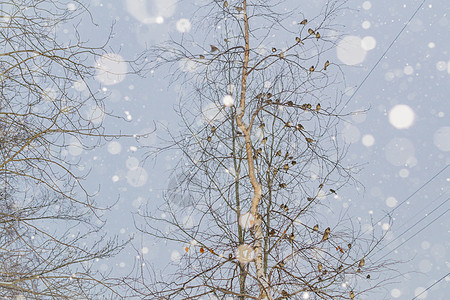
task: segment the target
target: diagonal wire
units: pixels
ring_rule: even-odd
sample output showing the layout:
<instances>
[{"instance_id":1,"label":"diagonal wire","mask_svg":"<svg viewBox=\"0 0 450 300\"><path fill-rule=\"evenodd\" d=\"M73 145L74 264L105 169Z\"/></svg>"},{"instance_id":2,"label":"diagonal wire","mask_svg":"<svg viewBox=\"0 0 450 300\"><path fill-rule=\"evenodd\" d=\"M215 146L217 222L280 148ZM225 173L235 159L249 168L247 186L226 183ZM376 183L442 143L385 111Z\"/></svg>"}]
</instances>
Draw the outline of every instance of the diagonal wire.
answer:
<instances>
[{"instance_id":1,"label":"diagonal wire","mask_svg":"<svg viewBox=\"0 0 450 300\"><path fill-rule=\"evenodd\" d=\"M410 18L405 24L397 35L387 48L382 55L357 87L355 91L349 98L346 102L344 106L342 107L340 113L345 108L362 86L367 80L378 65L392 47L393 45L404 31L421 8L424 4L426 0L423 0L414 12ZM391 213L402 205L417 193L446 169L450 166L448 163L443 169L436 174L402 202L388 213L380 219L380 221L385 217ZM423 291L412 299L413 300L417 299L421 295L448 276L450 273L448 273L442 277L437 281L428 287ZM423 228L413 236L417 235L420 232L427 227L432 223L442 216L442 213L441 215ZM403 244L402 242L397 248Z\"/></svg>"},{"instance_id":2,"label":"diagonal wire","mask_svg":"<svg viewBox=\"0 0 450 300\"><path fill-rule=\"evenodd\" d=\"M355 91L346 102L344 106L341 108L340 113L354 97L361 87L366 81L378 65L392 47L393 45L411 22L412 20L423 6L426 0L423 0L396 36L380 57L375 64L357 87ZM398 208L411 198L423 188L433 180L446 169L450 166L448 163L443 169L436 174L429 180L422 185L422 186L409 196L397 206L389 212L387 213L379 220L376 222L379 222Z\"/></svg>"},{"instance_id":3,"label":"diagonal wire","mask_svg":"<svg viewBox=\"0 0 450 300\"><path fill-rule=\"evenodd\" d=\"M419 294L417 295L413 298L410 300L414 300L416 299L421 295L431 288L438 283L443 280L446 276L450 275L450 272L449 272L434 283L428 287L423 291Z\"/></svg>"},{"instance_id":4,"label":"diagonal wire","mask_svg":"<svg viewBox=\"0 0 450 300\"><path fill-rule=\"evenodd\" d=\"M396 247L387 253L377 260L378 261L379 261L388 255L396 250L424 230L431 225L441 217L446 214L448 213L449 209L448 209L442 213L426 225L424 226L418 231L411 236ZM393 240L388 244L386 246L390 244L396 240L402 235L408 231L409 229L408 230L404 232L397 238ZM415 226L420 222L426 218L424 217L419 221L414 224L411 228Z\"/></svg>"},{"instance_id":5,"label":"diagonal wire","mask_svg":"<svg viewBox=\"0 0 450 300\"><path fill-rule=\"evenodd\" d=\"M426 213L423 217L412 225L411 225L399 235L394 239L389 242L389 243L385 245L385 247L389 245L405 234L412 229L421 222L432 214L444 205L450 200L450 198L447 198L440 204L432 210L431 211ZM411 219L415 217L414 215ZM407 223L403 224L406 225L406 224ZM420 212L419 213L420 215Z\"/></svg>"},{"instance_id":6,"label":"diagonal wire","mask_svg":"<svg viewBox=\"0 0 450 300\"><path fill-rule=\"evenodd\" d=\"M383 220L386 216L388 216L394 211L415 195L427 185L437 177L450 166L450 163L445 166L439 171L434 175L427 181L404 200L397 206L388 212L376 222L374 223L378 223ZM421 228L421 229L412 236L398 246L393 250L395 250L401 246L406 242L416 235L422 231L432 223L442 216L442 214L439 216L430 223ZM413 227L415 226L426 218L438 208L445 204L450 199L447 199L436 208L414 224ZM411 227L405 231L400 235L402 235L411 229ZM377 260L379 261L387 255L387 254ZM368 228L363 234L367 233L369 230ZM388 254L392 252L393 251L389 251ZM448 210L444 213L445 214ZM376 252L377 253L380 251Z\"/></svg>"},{"instance_id":7,"label":"diagonal wire","mask_svg":"<svg viewBox=\"0 0 450 300\"><path fill-rule=\"evenodd\" d=\"M427 181L410 195L398 205L394 208L388 212L376 222L374 223L377 223L384 219L385 217L390 215L390 214L396 210L401 206L415 195L427 185L437 177L443 172L450 166L450 164L448 164L445 166L438 172Z\"/></svg>"},{"instance_id":8,"label":"diagonal wire","mask_svg":"<svg viewBox=\"0 0 450 300\"><path fill-rule=\"evenodd\" d=\"M374 70L392 47L393 45L404 31L418 12L422 7L424 4L426 0L423 0L421 3L414 12L410 18L406 23L387 48L382 55L364 78L360 84L357 87L355 91L350 97L345 104L341 109L339 113L343 112L342 111L347 105L354 97L361 87L366 81L372 73Z\"/></svg>"}]
</instances>

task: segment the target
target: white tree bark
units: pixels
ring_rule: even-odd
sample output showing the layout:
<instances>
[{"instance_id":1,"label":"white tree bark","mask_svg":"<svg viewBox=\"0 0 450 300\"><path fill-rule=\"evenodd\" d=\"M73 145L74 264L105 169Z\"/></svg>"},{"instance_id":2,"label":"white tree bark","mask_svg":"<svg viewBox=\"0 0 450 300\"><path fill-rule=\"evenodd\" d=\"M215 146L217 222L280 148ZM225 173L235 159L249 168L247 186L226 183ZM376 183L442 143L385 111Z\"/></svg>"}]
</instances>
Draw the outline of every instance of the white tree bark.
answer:
<instances>
[{"instance_id":1,"label":"white tree bark","mask_svg":"<svg viewBox=\"0 0 450 300\"><path fill-rule=\"evenodd\" d=\"M272 299L266 274L264 273L262 248L263 240L262 222L261 217L258 212L258 208L262 194L262 189L256 177L252 147L251 132L251 127L246 125L243 119L245 112L246 105L245 100L247 82L250 46L249 43L249 26L247 14L247 1L243 0L244 23L245 37L245 54L242 74L241 89L241 93L239 106L240 110L236 117L238 128L244 133L249 174L249 178L253 188L254 192L251 205L251 213L255 220L254 232L255 234L255 242L254 246L255 256L255 265L257 274L257 278L259 282L260 292L259 298L271 300Z\"/></svg>"}]
</instances>

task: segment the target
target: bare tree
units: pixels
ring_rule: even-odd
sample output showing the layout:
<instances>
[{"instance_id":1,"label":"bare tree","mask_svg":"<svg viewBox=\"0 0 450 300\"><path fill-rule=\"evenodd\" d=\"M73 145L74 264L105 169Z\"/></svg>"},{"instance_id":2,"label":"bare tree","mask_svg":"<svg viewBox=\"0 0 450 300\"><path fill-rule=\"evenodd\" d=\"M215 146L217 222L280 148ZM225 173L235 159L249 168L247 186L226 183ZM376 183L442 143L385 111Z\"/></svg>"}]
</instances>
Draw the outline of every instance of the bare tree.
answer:
<instances>
[{"instance_id":1,"label":"bare tree","mask_svg":"<svg viewBox=\"0 0 450 300\"><path fill-rule=\"evenodd\" d=\"M283 12L282 5L276 1L241 0L232 2L214 1L199 8L196 14L198 28L194 35L184 34L179 42L173 41L154 49L156 66L170 65L174 80L184 83L178 111L182 121L179 132L170 131L166 146L151 152L157 155L161 150L174 149L182 152L182 158L174 170L175 184L167 191L164 205L155 210L151 207L143 217L146 223L138 229L147 234L168 241L168 245L177 247L182 254L174 257L173 274L160 277L141 268L141 277L153 277L143 287L127 282L141 295L167 299L198 299L203 296L221 299L353 299L384 283L386 279L379 273L387 267L387 262L371 263L370 254L379 246L383 236L364 230L344 212L334 212L341 186L357 183L352 176L356 166L346 167L343 161L347 148L338 134L338 123L350 114L344 112L343 96L338 89L342 87L343 75L339 65L330 59L329 50L335 49L337 36L335 18L344 8L345 1L327 1L317 17Z\"/></svg>"},{"instance_id":2,"label":"bare tree","mask_svg":"<svg viewBox=\"0 0 450 300\"><path fill-rule=\"evenodd\" d=\"M87 169L81 173L82 162L71 160L69 153L97 147L104 139L121 135L106 135L102 123L106 112L102 102L104 95L93 89L93 76L106 76L108 81L126 74L110 74L104 69L99 68L93 63L108 59L113 60L115 55L106 55L105 47L109 37L105 38L105 43L94 48L83 41L77 30L77 23L81 21L81 17L89 14L82 2L73 1L69 4L55 0L45 1L15 0L0 2L0 166L0 297L16 296L28 299L65 298L94 299L116 293L106 278L92 267L94 261L116 254L124 245L115 238L107 238L98 225L100 209L82 183L88 173ZM63 35L62 26L69 26L71 34ZM140 71L134 68L133 73Z\"/></svg>"}]
</instances>

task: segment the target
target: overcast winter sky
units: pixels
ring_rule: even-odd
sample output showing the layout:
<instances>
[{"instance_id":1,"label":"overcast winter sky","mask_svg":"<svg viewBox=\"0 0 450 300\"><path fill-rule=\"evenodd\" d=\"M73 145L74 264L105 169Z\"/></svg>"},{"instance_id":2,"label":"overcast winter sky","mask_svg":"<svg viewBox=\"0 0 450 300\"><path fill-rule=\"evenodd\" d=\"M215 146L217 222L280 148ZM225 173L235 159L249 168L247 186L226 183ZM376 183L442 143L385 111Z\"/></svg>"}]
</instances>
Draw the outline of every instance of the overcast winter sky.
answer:
<instances>
[{"instance_id":1,"label":"overcast winter sky","mask_svg":"<svg viewBox=\"0 0 450 300\"><path fill-rule=\"evenodd\" d=\"M340 126L341 134L351 146L347 156L348 163L362 165L364 169L356 176L366 189L357 190L351 186L340 191L336 204L338 209L349 209L349 213L364 224L372 217L384 231L388 229L386 214L390 212L395 221L387 238L388 245L377 254L380 258L389 254L395 259L410 260L397 267L405 275L377 295L377 299L411 299L438 280L443 279L416 299L446 299L450 278L448 256L450 177L450 134L450 38L450 3L446 0L424 1L420 0L400 1L385 0L363 1L350 0L347 4L348 8L335 22L343 25L339 29L344 36L330 60L342 64L346 79L341 89L346 90L349 110L368 109L367 113L354 116ZM163 190L168 186L170 170L179 158L163 155L155 161L142 162L147 150L140 147L158 143L157 133L137 142L133 139L113 140L97 151L86 152L74 147L68 149L74 160L81 158L85 165L94 167L87 184L93 189L101 185L98 201L107 204L119 200L113 211L107 214L107 231L124 237L135 232L132 213L149 203L159 204ZM94 41L104 37L113 21L115 36L111 43L112 49L121 49L116 58L130 59L150 46L190 30L192 3L179 3L175 0L91 0L90 10L98 27L82 23L80 30L83 36ZM168 86L167 73L157 71L144 78L98 74L97 80L106 93L111 93L106 102L107 108L128 121L105 120L109 132L141 133L151 131L155 122L174 127L178 123L172 106L177 102L177 85ZM182 249L173 249L160 243L156 244L148 237L137 235L135 244L140 253L161 268ZM99 262L99 268L105 270L113 267L116 274L125 274L130 268L136 253L129 249L111 261ZM103 67L121 74L126 70L126 63L103 63ZM325 1L307 1L308 9L320 8ZM284 7L288 10L301 5L301 1L286 1ZM409 25L402 31L405 24L416 13ZM359 86L370 72L368 79Z\"/></svg>"}]
</instances>

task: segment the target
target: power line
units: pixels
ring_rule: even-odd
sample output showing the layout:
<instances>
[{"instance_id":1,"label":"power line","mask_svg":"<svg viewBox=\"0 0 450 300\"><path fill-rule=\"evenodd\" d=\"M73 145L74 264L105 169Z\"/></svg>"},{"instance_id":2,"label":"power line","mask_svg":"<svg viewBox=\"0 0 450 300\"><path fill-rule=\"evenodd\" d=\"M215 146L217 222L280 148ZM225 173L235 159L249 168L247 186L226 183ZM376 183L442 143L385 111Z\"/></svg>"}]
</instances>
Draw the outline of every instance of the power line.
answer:
<instances>
[{"instance_id":1,"label":"power line","mask_svg":"<svg viewBox=\"0 0 450 300\"><path fill-rule=\"evenodd\" d=\"M391 253L396 250L404 244L424 230L436 221L441 217L446 214L449 210L448 208L447 210L438 216L429 223L423 227L418 231L403 242L393 249L387 253L377 260L378 261L382 259ZM423 219L419 221L419 222L423 220L424 218ZM415 226L418 222L414 225ZM388 246L390 244L389 242Z\"/></svg>"},{"instance_id":2,"label":"power line","mask_svg":"<svg viewBox=\"0 0 450 300\"><path fill-rule=\"evenodd\" d=\"M389 211L377 221L374 223L378 223L382 221L385 217L390 215L397 209L410 199L420 191L427 185L443 172L450 166L450 164L447 164L447 165L430 178L430 179L423 184L398 205L394 208ZM363 234L367 233L370 229L367 229L367 230L363 232Z\"/></svg>"},{"instance_id":3,"label":"power line","mask_svg":"<svg viewBox=\"0 0 450 300\"><path fill-rule=\"evenodd\" d=\"M344 106L342 107L340 113L344 109L353 98L375 69L403 32L424 4L426 0L423 0L406 23L387 48L382 55L357 87L354 92L349 98L346 102ZM388 215L397 209L427 185L445 170L450 166L448 163L445 167L426 182L418 189L409 196L397 206L389 212L378 221L379 222ZM440 215L408 239L402 243L394 249L381 258L381 259L395 250L422 231L427 227L433 223L439 218L443 215L449 211L447 210L446 212ZM428 287L423 291L412 299L413 300L417 299L421 295L448 276L450 274L449 272L437 281ZM413 227L423 220L425 217L429 216L429 214L414 224ZM442 205L448 201L448 198L445 202L438 206L435 210ZM411 226L409 229L402 233L402 235L412 228Z\"/></svg>"},{"instance_id":4,"label":"power line","mask_svg":"<svg viewBox=\"0 0 450 300\"><path fill-rule=\"evenodd\" d=\"M399 32L375 64L357 87L355 91L350 97L345 104L341 109L340 112L345 108L366 81L371 74L392 47L393 45L411 22L421 8L424 4L426 0L423 0ZM444 168L435 175L429 180L422 185L422 186L409 196L397 206L381 218L377 223L379 222L398 208L402 205L412 197L424 187L433 180L446 169L450 166L448 163Z\"/></svg>"},{"instance_id":5,"label":"power line","mask_svg":"<svg viewBox=\"0 0 450 300\"><path fill-rule=\"evenodd\" d=\"M379 58L375 64L357 87L354 93L350 97L342 108L341 107L341 112L353 98L380 62L400 36L413 19L424 4L426 0L423 0L406 23L405 24L397 35L384 52L383 55ZM389 215L401 206L432 181L450 166L450 164L448 164L430 179L426 182L414 192L398 205L378 220L377 223L384 219L385 217Z\"/></svg>"},{"instance_id":6,"label":"power line","mask_svg":"<svg viewBox=\"0 0 450 300\"><path fill-rule=\"evenodd\" d=\"M389 215L399 207L411 198L421 190L438 176L445 170L450 166L450 163L442 169L433 176L404 200L396 207L379 219L376 223L380 222L382 219ZM411 239L417 235L433 223L442 216L446 214L449 210L447 209L446 211L437 217L403 242L395 248L387 253L376 261L379 261L400 247ZM443 205L448 202L449 198L445 200L433 210L423 217L412 226L411 226L401 234L395 239L387 244L388 245L396 240L411 229L428 217L435 211ZM367 230L363 234L369 231ZM375 252L378 253L379 251Z\"/></svg>"},{"instance_id":7,"label":"power line","mask_svg":"<svg viewBox=\"0 0 450 300\"><path fill-rule=\"evenodd\" d=\"M382 55L364 78L360 84L357 87L355 91L350 97L342 108L341 107L340 114L342 111L353 98L358 91L372 73L374 70L385 56L387 53L403 32L410 23L415 16L422 7L426 0L423 0L421 4L419 5L410 18L405 24L403 27L391 43L387 48Z\"/></svg>"},{"instance_id":8,"label":"power line","mask_svg":"<svg viewBox=\"0 0 450 300\"><path fill-rule=\"evenodd\" d=\"M410 226L404 231L394 239L389 242L389 243L385 245L385 247L389 246L389 245L397 240L402 236L412 229L418 224L428 217L445 204L450 200L450 198L448 198L441 203L441 204L436 207L431 211L430 212L425 214L421 219L416 222L411 226ZM377 253L381 251L383 249L380 249ZM386 256L387 254L382 257L382 258ZM392 252L391 250L389 253Z\"/></svg>"},{"instance_id":9,"label":"power line","mask_svg":"<svg viewBox=\"0 0 450 300\"><path fill-rule=\"evenodd\" d=\"M450 165L450 164L448 164L438 172L427 181L410 195L398 205L394 208L388 212L375 223L377 223L384 219L385 217L389 215L396 210L420 191L421 190L438 176L447 169Z\"/></svg>"},{"instance_id":10,"label":"power line","mask_svg":"<svg viewBox=\"0 0 450 300\"><path fill-rule=\"evenodd\" d=\"M435 202L441 201L443 194L440 194L437 198L429 203L427 203L427 208L430 207L435 204ZM423 210L419 210L417 213L407 219L411 220L415 219L415 218L423 213ZM401 225L402 226L397 226L396 229L398 230L407 225L407 223L406 222ZM430 212L425 214L425 216L434 212L435 210L435 209L431 211ZM449 198L445 200L444 201L444 202L449 200L450 198ZM442 206L443 203L442 202L439 206L439 207Z\"/></svg>"},{"instance_id":11,"label":"power line","mask_svg":"<svg viewBox=\"0 0 450 300\"><path fill-rule=\"evenodd\" d=\"M446 276L450 275L450 272L448 273L442 277L437 281L428 287L423 291L419 294L410 300L418 299L416 298L418 297L424 293L438 283L443 280Z\"/></svg>"}]
</instances>

